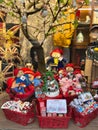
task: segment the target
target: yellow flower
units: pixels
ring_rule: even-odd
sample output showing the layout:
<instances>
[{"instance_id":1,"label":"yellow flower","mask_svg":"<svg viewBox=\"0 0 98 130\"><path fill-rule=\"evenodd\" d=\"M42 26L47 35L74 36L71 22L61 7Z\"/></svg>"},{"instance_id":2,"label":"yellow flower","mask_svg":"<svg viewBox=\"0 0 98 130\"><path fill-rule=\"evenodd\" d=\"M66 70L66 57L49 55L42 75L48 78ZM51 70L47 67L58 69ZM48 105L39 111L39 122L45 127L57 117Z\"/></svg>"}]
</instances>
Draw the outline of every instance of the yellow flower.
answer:
<instances>
[{"instance_id":1,"label":"yellow flower","mask_svg":"<svg viewBox=\"0 0 98 130\"><path fill-rule=\"evenodd\" d=\"M73 35L75 27L74 29L74 26L72 22L75 20L75 15L74 10L69 9L69 10L65 12L66 20L63 18L60 19L59 23L63 25L57 27L56 30L56 32L53 37L54 45L59 46L65 47L69 47L69 46L71 43L71 39ZM66 24L62 24L65 23L66 22Z\"/></svg>"}]
</instances>

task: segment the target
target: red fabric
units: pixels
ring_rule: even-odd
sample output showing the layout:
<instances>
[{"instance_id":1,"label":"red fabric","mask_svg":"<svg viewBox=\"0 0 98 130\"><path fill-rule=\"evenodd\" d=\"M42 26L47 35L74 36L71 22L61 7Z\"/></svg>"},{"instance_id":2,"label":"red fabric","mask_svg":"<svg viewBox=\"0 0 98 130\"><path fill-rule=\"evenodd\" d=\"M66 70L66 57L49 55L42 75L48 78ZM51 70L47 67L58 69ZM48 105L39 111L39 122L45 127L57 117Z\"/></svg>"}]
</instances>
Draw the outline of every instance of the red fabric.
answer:
<instances>
[{"instance_id":1,"label":"red fabric","mask_svg":"<svg viewBox=\"0 0 98 130\"><path fill-rule=\"evenodd\" d=\"M21 70L25 73L23 74L30 74L35 75L33 71L29 68L23 67L25 68L19 68L21 69L18 68L14 69L14 76L18 76L17 75L19 71L20 70Z\"/></svg>"},{"instance_id":2,"label":"red fabric","mask_svg":"<svg viewBox=\"0 0 98 130\"><path fill-rule=\"evenodd\" d=\"M81 70L80 69L76 69L74 72L74 74L81 74Z\"/></svg>"},{"instance_id":3,"label":"red fabric","mask_svg":"<svg viewBox=\"0 0 98 130\"><path fill-rule=\"evenodd\" d=\"M50 55L53 56L51 55L55 52L62 54L60 55L63 55L63 50L62 50L58 48L57 48L53 50Z\"/></svg>"},{"instance_id":4,"label":"red fabric","mask_svg":"<svg viewBox=\"0 0 98 130\"><path fill-rule=\"evenodd\" d=\"M70 67L74 68L74 64L72 63L68 63L67 65L66 63L65 69L66 67Z\"/></svg>"},{"instance_id":5,"label":"red fabric","mask_svg":"<svg viewBox=\"0 0 98 130\"><path fill-rule=\"evenodd\" d=\"M37 71L35 74L35 77L40 76L42 76L40 72Z\"/></svg>"},{"instance_id":6,"label":"red fabric","mask_svg":"<svg viewBox=\"0 0 98 130\"><path fill-rule=\"evenodd\" d=\"M9 95L11 99L19 99L24 101L28 99L33 95L35 91L34 92L34 87L31 83L31 85L26 87L25 89L25 93L23 94L16 93L11 91L11 87L14 80L15 82L15 78L9 78L7 81L7 86L6 91ZM24 68L20 70L24 70L27 74L28 73L34 74L30 69ZM17 75L17 73L20 69L15 69L14 73L15 71L15 75ZM27 70L27 71L26 72L26 70Z\"/></svg>"},{"instance_id":7,"label":"red fabric","mask_svg":"<svg viewBox=\"0 0 98 130\"><path fill-rule=\"evenodd\" d=\"M76 13L76 18L79 19L80 17L80 10L77 10Z\"/></svg>"}]
</instances>

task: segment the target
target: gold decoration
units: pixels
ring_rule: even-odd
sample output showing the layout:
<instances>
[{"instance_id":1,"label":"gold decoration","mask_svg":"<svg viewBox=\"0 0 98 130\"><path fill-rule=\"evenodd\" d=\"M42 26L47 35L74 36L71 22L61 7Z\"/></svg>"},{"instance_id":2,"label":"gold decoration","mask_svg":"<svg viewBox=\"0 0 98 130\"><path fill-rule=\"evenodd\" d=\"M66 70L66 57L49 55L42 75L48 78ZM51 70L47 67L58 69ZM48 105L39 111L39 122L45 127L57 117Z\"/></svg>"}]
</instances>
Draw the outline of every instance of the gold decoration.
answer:
<instances>
[{"instance_id":1,"label":"gold decoration","mask_svg":"<svg viewBox=\"0 0 98 130\"><path fill-rule=\"evenodd\" d=\"M20 27L20 25L15 25L15 26L11 28L10 28L7 32L3 26L3 29L0 29L0 36L2 36L2 38L0 40L0 44L2 44L4 48L18 47L20 47L19 43L17 43L13 40L16 39L14 40L19 40L19 37L15 36L15 35L19 29Z\"/></svg>"},{"instance_id":2,"label":"gold decoration","mask_svg":"<svg viewBox=\"0 0 98 130\"><path fill-rule=\"evenodd\" d=\"M2 69L0 70L0 91L2 91L3 84L4 82L6 83L7 78L6 75L7 75L10 68L13 67L14 64L10 63L3 70ZM11 74L13 74L13 72L10 72ZM0 64L0 67L1 67L1 64ZM2 63L2 62L1 62Z\"/></svg>"},{"instance_id":3,"label":"gold decoration","mask_svg":"<svg viewBox=\"0 0 98 130\"><path fill-rule=\"evenodd\" d=\"M4 20L5 15L6 17L6 13L2 11L0 11L0 17L2 20L3 22Z\"/></svg>"},{"instance_id":4,"label":"gold decoration","mask_svg":"<svg viewBox=\"0 0 98 130\"><path fill-rule=\"evenodd\" d=\"M12 61L15 59L18 59L21 63L21 59L19 55L18 49L15 47L11 48L7 48L5 49L1 47L0 48L0 53L2 61L3 59L7 61L8 63L9 60Z\"/></svg>"}]
</instances>

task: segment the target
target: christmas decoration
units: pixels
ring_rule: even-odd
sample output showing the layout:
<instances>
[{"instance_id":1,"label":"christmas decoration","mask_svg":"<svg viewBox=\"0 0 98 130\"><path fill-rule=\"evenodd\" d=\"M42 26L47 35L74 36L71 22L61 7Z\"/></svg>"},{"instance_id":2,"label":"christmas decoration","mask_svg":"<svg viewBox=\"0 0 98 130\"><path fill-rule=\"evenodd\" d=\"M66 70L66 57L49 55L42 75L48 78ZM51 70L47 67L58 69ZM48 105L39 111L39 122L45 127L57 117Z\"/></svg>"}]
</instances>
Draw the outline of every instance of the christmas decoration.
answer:
<instances>
[{"instance_id":1,"label":"christmas decoration","mask_svg":"<svg viewBox=\"0 0 98 130\"><path fill-rule=\"evenodd\" d=\"M54 67L57 69L64 68L66 61L66 60L63 56L63 50L58 48L57 48L53 50L50 55L51 55L51 59L50 57L47 62L47 66L50 66L51 68Z\"/></svg>"},{"instance_id":2,"label":"christmas decoration","mask_svg":"<svg viewBox=\"0 0 98 130\"><path fill-rule=\"evenodd\" d=\"M9 95L11 99L13 99L17 98L23 101L29 100L33 95L34 93L34 87L31 81L30 80L31 77L34 77L34 73L29 68L25 68L17 69L17 67L14 71L14 77L8 78L7 82L7 86L6 91ZM21 88L23 89L20 89Z\"/></svg>"},{"instance_id":3,"label":"christmas decoration","mask_svg":"<svg viewBox=\"0 0 98 130\"><path fill-rule=\"evenodd\" d=\"M44 81L42 89L43 93L45 93L46 96L50 97L54 97L59 95L60 91L59 92L59 87L58 83L54 78L53 73L51 71L47 71L49 72L46 72L44 77L43 80Z\"/></svg>"},{"instance_id":4,"label":"christmas decoration","mask_svg":"<svg viewBox=\"0 0 98 130\"><path fill-rule=\"evenodd\" d=\"M0 90L1 92L4 88L3 83L6 83L6 81L9 77L13 76L13 64L12 63L6 64L3 63L2 65L2 61L0 61Z\"/></svg>"},{"instance_id":5,"label":"christmas decoration","mask_svg":"<svg viewBox=\"0 0 98 130\"><path fill-rule=\"evenodd\" d=\"M44 19L48 14L48 12L47 7L48 6L44 5L41 11L41 15Z\"/></svg>"}]
</instances>

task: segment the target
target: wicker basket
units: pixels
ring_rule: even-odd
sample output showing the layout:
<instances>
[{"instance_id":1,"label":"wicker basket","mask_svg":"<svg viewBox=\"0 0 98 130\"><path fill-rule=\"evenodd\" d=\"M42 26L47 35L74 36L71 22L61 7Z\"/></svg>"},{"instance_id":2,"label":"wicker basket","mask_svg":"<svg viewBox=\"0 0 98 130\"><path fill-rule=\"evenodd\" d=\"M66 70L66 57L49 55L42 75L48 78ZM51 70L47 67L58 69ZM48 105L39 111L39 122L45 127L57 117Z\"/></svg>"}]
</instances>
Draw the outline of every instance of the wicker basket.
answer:
<instances>
[{"instance_id":1,"label":"wicker basket","mask_svg":"<svg viewBox=\"0 0 98 130\"><path fill-rule=\"evenodd\" d=\"M36 116L38 117L39 125L41 128L68 128L68 125L70 120L70 116L64 117L48 117Z\"/></svg>"},{"instance_id":2,"label":"wicker basket","mask_svg":"<svg viewBox=\"0 0 98 130\"><path fill-rule=\"evenodd\" d=\"M47 117L42 117L40 114L40 110L39 103L37 103L36 112L37 110L36 114L37 112L38 123L39 121L39 127L44 128L68 128L68 125L71 118L72 111L73 110L69 108L68 111L67 115L65 116L60 117L58 116L54 117L50 117L46 116ZM46 100L41 100L37 102L44 101L46 105Z\"/></svg>"},{"instance_id":3,"label":"wicker basket","mask_svg":"<svg viewBox=\"0 0 98 130\"><path fill-rule=\"evenodd\" d=\"M7 109L3 109L3 111L5 115L6 118L12 121L22 125L25 126L33 122L34 120L34 112L31 111L27 113L23 113L14 111Z\"/></svg>"},{"instance_id":4,"label":"wicker basket","mask_svg":"<svg viewBox=\"0 0 98 130\"><path fill-rule=\"evenodd\" d=\"M86 115L85 116L81 115L82 114L77 111L75 110L77 109L73 108L72 117L73 120L75 124L81 128L82 128L88 125L92 120L98 116L98 109L97 109L90 113Z\"/></svg>"}]
</instances>

